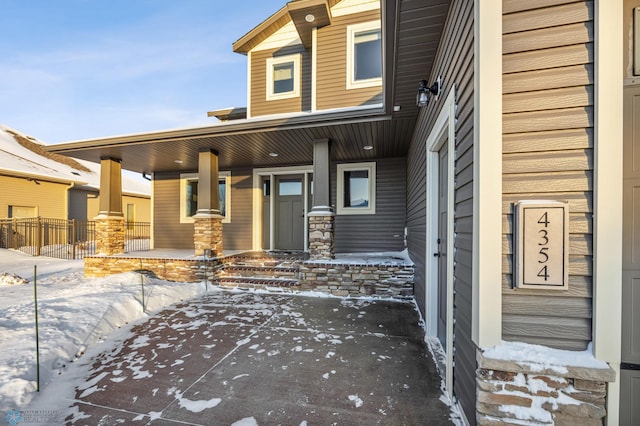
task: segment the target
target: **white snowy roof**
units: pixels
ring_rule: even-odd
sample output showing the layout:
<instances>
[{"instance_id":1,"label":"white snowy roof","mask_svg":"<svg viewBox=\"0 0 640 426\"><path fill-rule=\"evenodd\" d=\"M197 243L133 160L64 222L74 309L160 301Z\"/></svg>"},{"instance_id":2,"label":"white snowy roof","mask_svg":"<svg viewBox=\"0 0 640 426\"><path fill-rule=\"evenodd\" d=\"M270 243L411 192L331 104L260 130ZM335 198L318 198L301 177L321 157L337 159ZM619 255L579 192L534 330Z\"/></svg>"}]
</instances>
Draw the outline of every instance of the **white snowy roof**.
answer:
<instances>
[{"instance_id":1,"label":"white snowy roof","mask_svg":"<svg viewBox=\"0 0 640 426\"><path fill-rule=\"evenodd\" d=\"M80 186L84 186L98 190L100 183L100 165L89 161L74 159L57 154L46 153L43 149L41 153L38 147L46 145L42 141L0 124L0 173L8 175L21 176L38 179L69 183L75 183ZM122 180L123 194L150 196L150 183L143 180L137 180L123 173ZM22 144L17 140L21 139Z\"/></svg>"}]
</instances>

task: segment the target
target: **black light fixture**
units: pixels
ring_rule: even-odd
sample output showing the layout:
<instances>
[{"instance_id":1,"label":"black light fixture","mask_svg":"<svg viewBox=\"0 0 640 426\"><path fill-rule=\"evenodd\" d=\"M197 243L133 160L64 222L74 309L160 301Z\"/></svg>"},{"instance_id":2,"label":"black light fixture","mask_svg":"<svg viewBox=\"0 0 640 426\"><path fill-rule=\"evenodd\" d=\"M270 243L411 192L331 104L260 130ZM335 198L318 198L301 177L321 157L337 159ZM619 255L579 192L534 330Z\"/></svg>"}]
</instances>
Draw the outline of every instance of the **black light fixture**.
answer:
<instances>
[{"instance_id":1,"label":"black light fixture","mask_svg":"<svg viewBox=\"0 0 640 426\"><path fill-rule=\"evenodd\" d=\"M440 93L441 89L441 77L438 77L436 81L429 87L426 80L422 80L419 82L418 91L416 98L416 103L417 107L422 107L427 106L432 95L437 97Z\"/></svg>"}]
</instances>

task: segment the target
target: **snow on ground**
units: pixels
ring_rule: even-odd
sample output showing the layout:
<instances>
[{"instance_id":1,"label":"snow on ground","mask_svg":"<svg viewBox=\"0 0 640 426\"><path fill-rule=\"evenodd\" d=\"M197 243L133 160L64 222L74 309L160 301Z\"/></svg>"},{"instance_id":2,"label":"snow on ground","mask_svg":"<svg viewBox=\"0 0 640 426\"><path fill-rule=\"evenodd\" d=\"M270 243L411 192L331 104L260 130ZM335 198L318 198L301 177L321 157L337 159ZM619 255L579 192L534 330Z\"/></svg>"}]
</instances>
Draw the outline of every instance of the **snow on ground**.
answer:
<instances>
[{"instance_id":1,"label":"snow on ground","mask_svg":"<svg viewBox=\"0 0 640 426\"><path fill-rule=\"evenodd\" d=\"M0 340L2 347L0 354L0 413L12 409L24 409L36 394L37 382L34 283L34 265L37 265L37 282L40 370L40 388L43 388L59 375L63 375L68 365L80 356L89 347L103 340L115 330L137 319L146 317L166 306L205 292L205 283L175 283L153 279L134 273L121 274L99 279L91 279L83 277L83 260L72 261L30 256L12 250L0 249ZM144 308L142 304L142 290L144 286Z\"/></svg>"}]
</instances>

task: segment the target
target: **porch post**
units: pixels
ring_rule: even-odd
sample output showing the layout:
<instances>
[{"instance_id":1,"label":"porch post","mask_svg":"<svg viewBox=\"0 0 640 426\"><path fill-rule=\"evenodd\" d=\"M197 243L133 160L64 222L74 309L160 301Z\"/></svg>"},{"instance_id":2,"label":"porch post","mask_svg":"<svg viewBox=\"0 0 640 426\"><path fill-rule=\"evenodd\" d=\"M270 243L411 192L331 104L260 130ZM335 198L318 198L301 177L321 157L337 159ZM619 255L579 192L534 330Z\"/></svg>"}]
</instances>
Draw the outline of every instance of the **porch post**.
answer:
<instances>
[{"instance_id":1,"label":"porch post","mask_svg":"<svg viewBox=\"0 0 640 426\"><path fill-rule=\"evenodd\" d=\"M335 257L334 252L334 231L335 215L331 207L330 198L330 139L319 139L314 141L313 188L313 205L309 217L309 251L311 259L332 259Z\"/></svg>"},{"instance_id":2,"label":"porch post","mask_svg":"<svg viewBox=\"0 0 640 426\"><path fill-rule=\"evenodd\" d=\"M116 158L108 157L101 157L99 213L95 219L96 247L96 254L107 255L121 254L125 252L125 219L122 210L122 177L121 160Z\"/></svg>"},{"instance_id":3,"label":"porch post","mask_svg":"<svg viewBox=\"0 0 640 426\"><path fill-rule=\"evenodd\" d=\"M213 256L217 256L221 255L223 250L222 237L222 216L220 212L219 187L218 153L210 149L204 149L199 152L198 173L198 209L193 217L194 223L194 239L195 255L203 255L205 249L211 249Z\"/></svg>"}]
</instances>

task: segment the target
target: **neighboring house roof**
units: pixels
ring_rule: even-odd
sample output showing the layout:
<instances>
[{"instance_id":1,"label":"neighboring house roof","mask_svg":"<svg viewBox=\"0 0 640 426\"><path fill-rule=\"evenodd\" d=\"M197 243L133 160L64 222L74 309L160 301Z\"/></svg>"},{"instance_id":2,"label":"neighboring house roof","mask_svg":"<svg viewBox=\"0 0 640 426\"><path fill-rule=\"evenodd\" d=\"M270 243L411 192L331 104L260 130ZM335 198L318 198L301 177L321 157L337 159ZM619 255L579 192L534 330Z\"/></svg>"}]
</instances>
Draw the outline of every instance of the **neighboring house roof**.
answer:
<instances>
[{"instance_id":1,"label":"neighboring house roof","mask_svg":"<svg viewBox=\"0 0 640 426\"><path fill-rule=\"evenodd\" d=\"M47 151L48 147L39 140L12 129L4 125L0 125L0 175L23 177L29 179L57 182L67 184L74 184L79 187L97 191L100 185L100 165L93 162L82 160L77 160ZM145 181L139 181L123 174L122 180L123 194L150 197L150 184Z\"/></svg>"}]
</instances>

